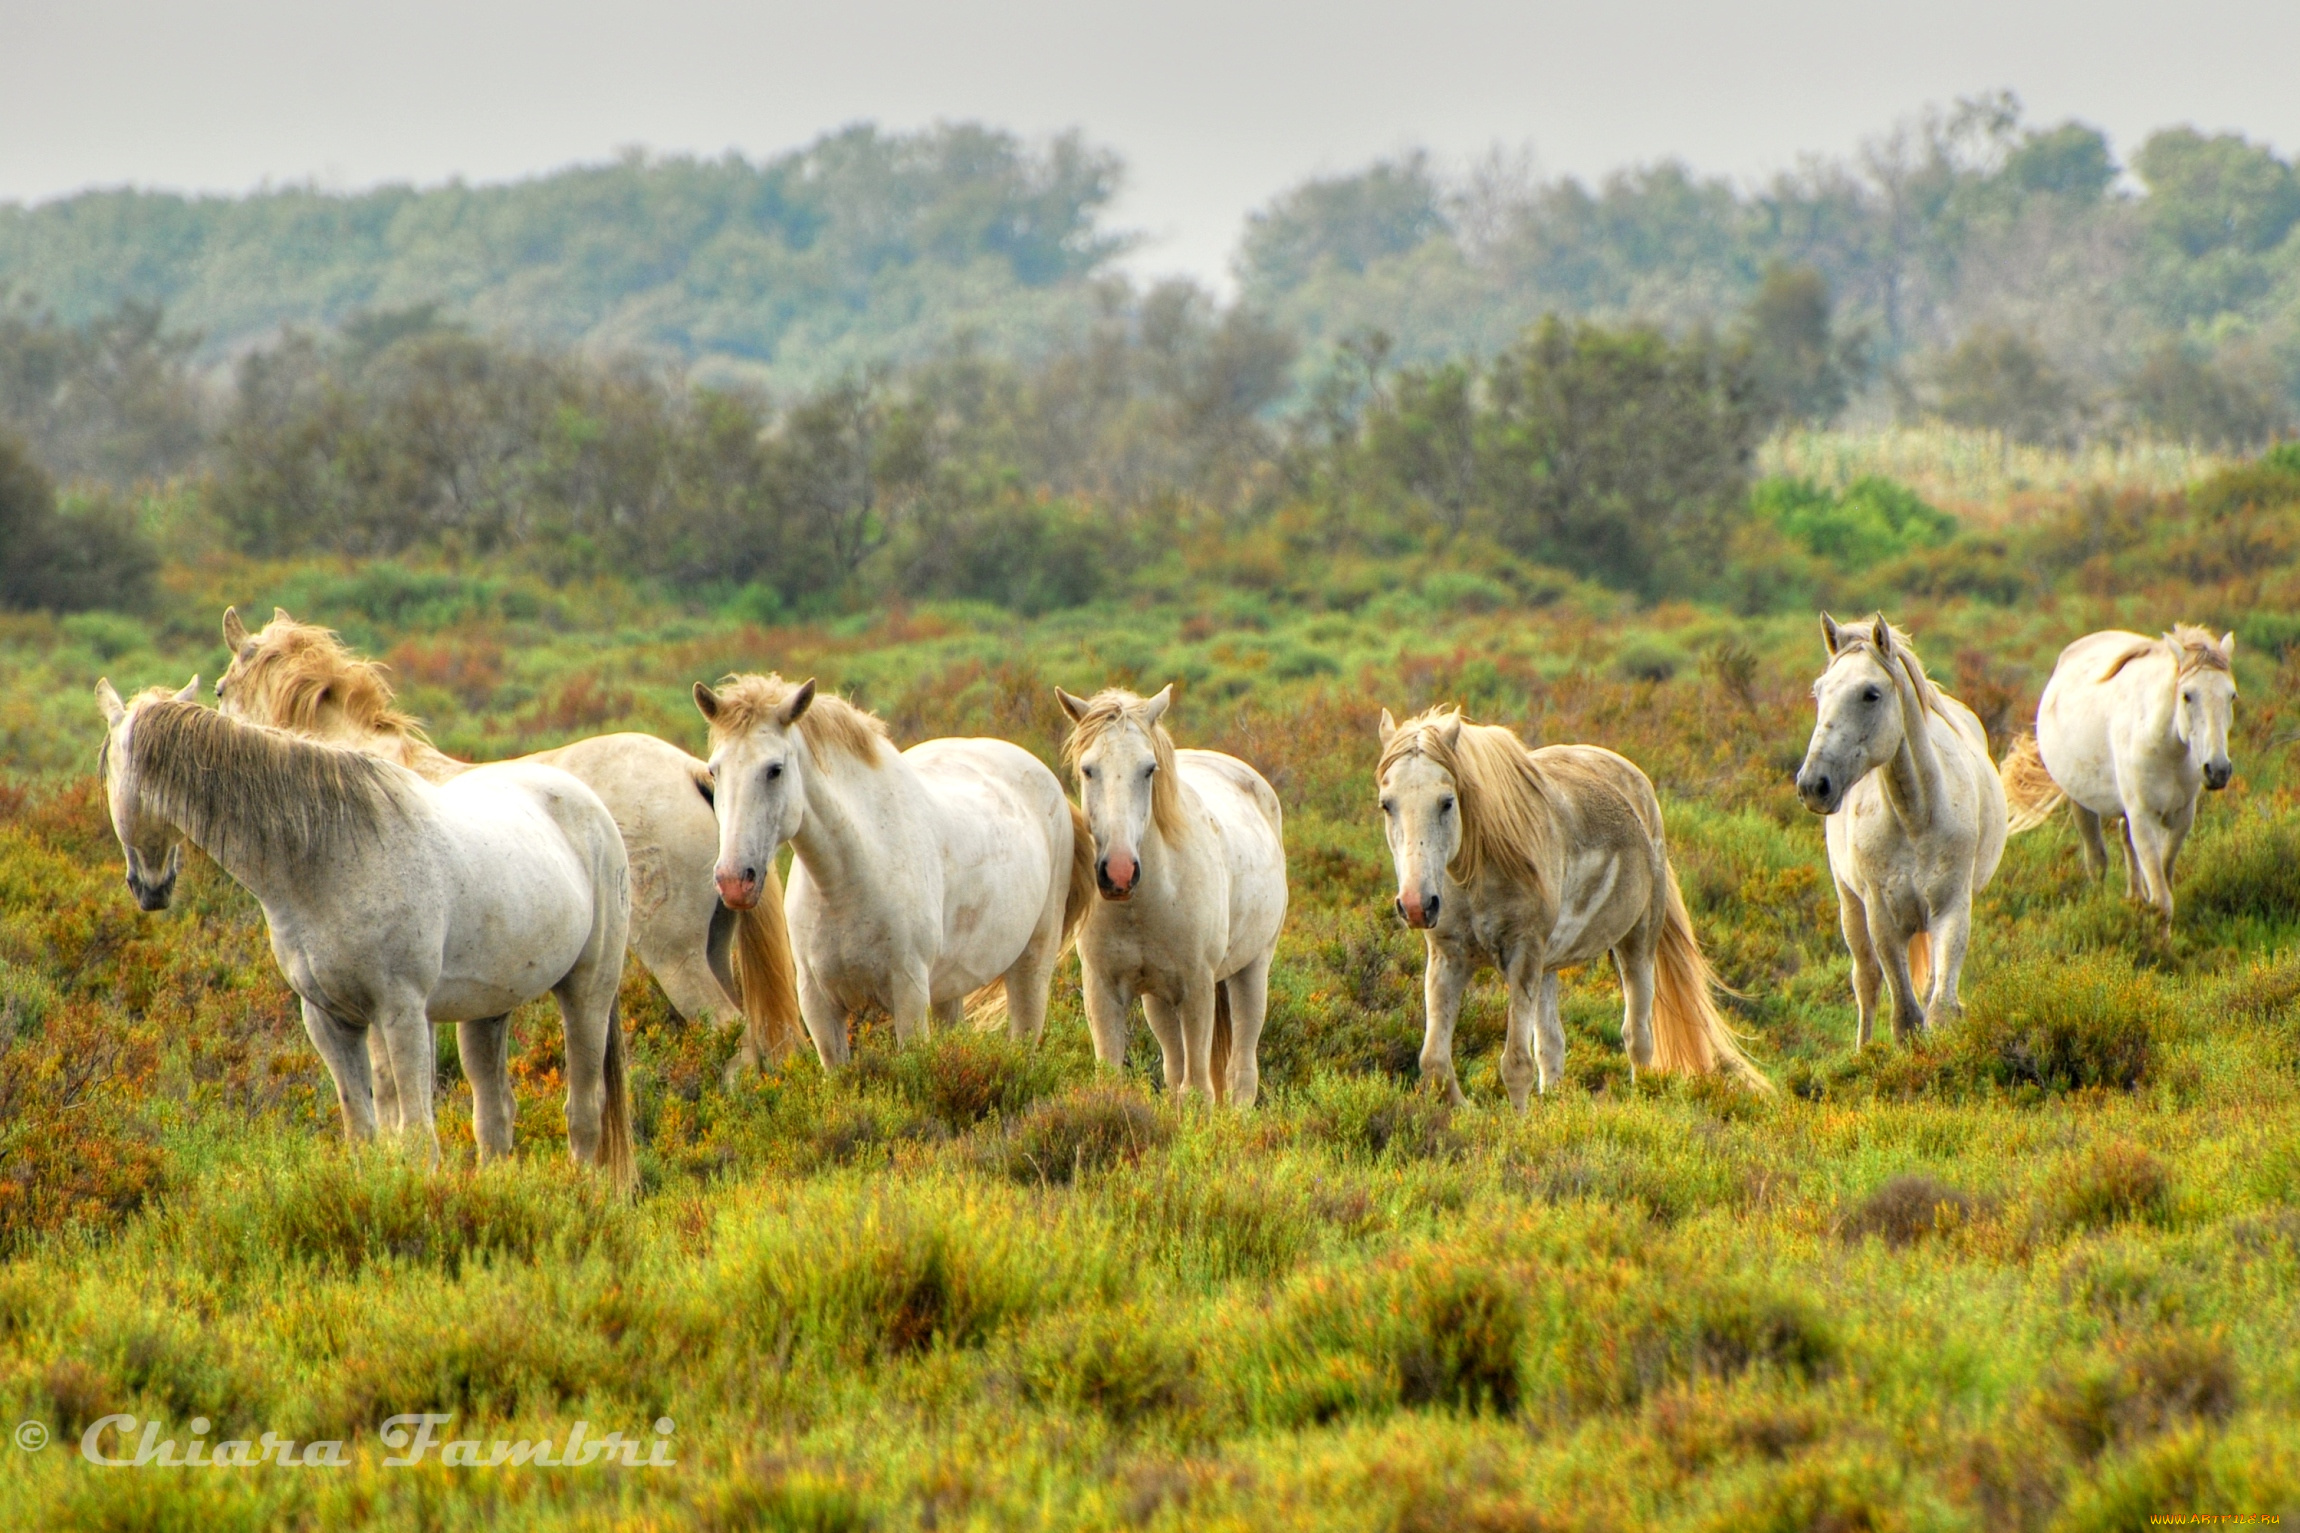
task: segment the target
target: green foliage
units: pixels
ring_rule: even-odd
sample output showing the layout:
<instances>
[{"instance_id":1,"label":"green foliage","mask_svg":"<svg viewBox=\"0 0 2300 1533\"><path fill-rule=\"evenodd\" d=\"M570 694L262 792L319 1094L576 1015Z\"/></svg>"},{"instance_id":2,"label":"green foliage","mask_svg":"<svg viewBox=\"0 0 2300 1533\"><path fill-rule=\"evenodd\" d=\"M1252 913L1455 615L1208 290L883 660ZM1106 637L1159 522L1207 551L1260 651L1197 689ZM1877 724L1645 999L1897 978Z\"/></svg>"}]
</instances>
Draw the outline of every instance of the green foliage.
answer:
<instances>
[{"instance_id":1,"label":"green foliage","mask_svg":"<svg viewBox=\"0 0 2300 1533\"><path fill-rule=\"evenodd\" d=\"M0 429L0 607L37 608L65 612L101 607L133 610L149 605L161 559L129 506L107 495L59 511L53 485L23 441Z\"/></svg>"},{"instance_id":2,"label":"green foliage","mask_svg":"<svg viewBox=\"0 0 2300 1533\"><path fill-rule=\"evenodd\" d=\"M1777 477L1760 481L1750 493L1754 516L1774 527L1809 554L1829 560L1845 572L1863 572L1898 556L1947 544L1960 529L1955 520L1894 481L1872 476L1857 480L1836 494L1805 480Z\"/></svg>"},{"instance_id":3,"label":"green foliage","mask_svg":"<svg viewBox=\"0 0 2300 1533\"><path fill-rule=\"evenodd\" d=\"M2011 440L2035 444L2063 443L2074 435L2079 404L2074 387L2031 338L2001 326L1977 326L1931 365L1932 411L1948 423L2002 433Z\"/></svg>"},{"instance_id":4,"label":"green foliage","mask_svg":"<svg viewBox=\"0 0 2300 1533\"><path fill-rule=\"evenodd\" d=\"M1859 381L1865 362L1860 339L1841 340L1834 334L1831 297L1825 277L1810 267L1791 268L1776 262L1770 266L1745 312L1743 337L1753 389L1768 420L1825 426L1843 412L1852 386Z\"/></svg>"}]
</instances>

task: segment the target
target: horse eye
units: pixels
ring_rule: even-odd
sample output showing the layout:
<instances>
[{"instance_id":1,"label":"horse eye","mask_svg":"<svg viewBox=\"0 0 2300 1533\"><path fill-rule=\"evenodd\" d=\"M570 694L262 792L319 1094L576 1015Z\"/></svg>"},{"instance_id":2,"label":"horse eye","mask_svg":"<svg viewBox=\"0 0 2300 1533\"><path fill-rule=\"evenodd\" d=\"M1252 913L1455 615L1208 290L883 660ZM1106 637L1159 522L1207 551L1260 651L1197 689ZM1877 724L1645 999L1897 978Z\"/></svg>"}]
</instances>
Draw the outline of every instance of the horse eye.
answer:
<instances>
[{"instance_id":1,"label":"horse eye","mask_svg":"<svg viewBox=\"0 0 2300 1533\"><path fill-rule=\"evenodd\" d=\"M778 779L783 773L783 764L778 762L768 764L765 773L766 780L771 781Z\"/></svg>"},{"instance_id":2,"label":"horse eye","mask_svg":"<svg viewBox=\"0 0 2300 1533\"><path fill-rule=\"evenodd\" d=\"M1080 767L1080 775L1083 779L1092 780L1096 775L1096 770L1092 767Z\"/></svg>"},{"instance_id":3,"label":"horse eye","mask_svg":"<svg viewBox=\"0 0 2300 1533\"><path fill-rule=\"evenodd\" d=\"M1395 806L1394 801L1385 798L1381 801L1380 806L1381 810L1386 814L1395 814Z\"/></svg>"},{"instance_id":4,"label":"horse eye","mask_svg":"<svg viewBox=\"0 0 2300 1533\"><path fill-rule=\"evenodd\" d=\"M1439 808L1441 814L1451 812L1455 806L1455 800L1449 795L1441 801Z\"/></svg>"},{"instance_id":5,"label":"horse eye","mask_svg":"<svg viewBox=\"0 0 2300 1533\"><path fill-rule=\"evenodd\" d=\"M1881 691L1874 687L1868 687L1864 693L1864 702L1873 703L1881 700Z\"/></svg>"},{"instance_id":6,"label":"horse eye","mask_svg":"<svg viewBox=\"0 0 2300 1533\"><path fill-rule=\"evenodd\" d=\"M1156 763L1151 763L1145 767L1142 775L1146 779L1153 777L1158 769Z\"/></svg>"}]
</instances>

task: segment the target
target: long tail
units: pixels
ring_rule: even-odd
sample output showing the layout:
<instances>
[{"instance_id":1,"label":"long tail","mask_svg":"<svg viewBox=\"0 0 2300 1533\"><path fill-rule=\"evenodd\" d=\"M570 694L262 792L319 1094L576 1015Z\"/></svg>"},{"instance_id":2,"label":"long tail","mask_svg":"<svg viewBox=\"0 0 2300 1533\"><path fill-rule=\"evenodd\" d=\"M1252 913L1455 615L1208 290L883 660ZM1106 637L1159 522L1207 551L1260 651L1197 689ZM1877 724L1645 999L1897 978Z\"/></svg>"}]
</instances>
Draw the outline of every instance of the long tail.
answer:
<instances>
[{"instance_id":1,"label":"long tail","mask_svg":"<svg viewBox=\"0 0 2300 1533\"><path fill-rule=\"evenodd\" d=\"M636 1189L637 1181L623 1031L619 1018L619 1000L610 1006L604 1051L602 1135L600 1145L600 1163L618 1189L627 1193Z\"/></svg>"},{"instance_id":2,"label":"long tail","mask_svg":"<svg viewBox=\"0 0 2300 1533\"><path fill-rule=\"evenodd\" d=\"M1065 951L1071 946L1096 897L1094 841L1085 813L1074 803L1069 803L1073 836L1070 874L1062 926L1062 943ZM965 1020L978 1031L989 1031L1005 1024L1008 1012L1003 976L984 985L968 996L964 1009Z\"/></svg>"},{"instance_id":3,"label":"long tail","mask_svg":"<svg viewBox=\"0 0 2300 1533\"><path fill-rule=\"evenodd\" d=\"M2044 764L2034 733L2022 734L1999 766L1999 776L2006 796L2008 811L2008 834L2017 834L2042 825L2063 802L2066 795Z\"/></svg>"},{"instance_id":4,"label":"long tail","mask_svg":"<svg viewBox=\"0 0 2300 1533\"><path fill-rule=\"evenodd\" d=\"M1664 860L1666 914L1655 957L1655 999L1653 1013L1654 1062L1657 1069L1687 1073L1727 1072L1749 1088L1770 1093L1773 1085L1746 1055L1715 1001L1717 981L1695 935L1673 867Z\"/></svg>"},{"instance_id":5,"label":"long tail","mask_svg":"<svg viewBox=\"0 0 2300 1533\"><path fill-rule=\"evenodd\" d=\"M1232 1053L1233 1026L1227 984L1216 983L1214 1019L1209 1062L1215 1100L1222 1103L1228 1100L1228 1076Z\"/></svg>"},{"instance_id":6,"label":"long tail","mask_svg":"<svg viewBox=\"0 0 2300 1533\"><path fill-rule=\"evenodd\" d=\"M1931 988L1932 946L1929 931L1919 930L1909 938L1908 959L1913 991L1921 1000L1928 996Z\"/></svg>"},{"instance_id":7,"label":"long tail","mask_svg":"<svg viewBox=\"0 0 2300 1533\"><path fill-rule=\"evenodd\" d=\"M761 1066L778 1065L805 1042L798 1002L795 964L785 909L783 883L773 867L768 867L759 903L750 910L735 912L735 937L730 961L744 1015L746 1052Z\"/></svg>"}]
</instances>

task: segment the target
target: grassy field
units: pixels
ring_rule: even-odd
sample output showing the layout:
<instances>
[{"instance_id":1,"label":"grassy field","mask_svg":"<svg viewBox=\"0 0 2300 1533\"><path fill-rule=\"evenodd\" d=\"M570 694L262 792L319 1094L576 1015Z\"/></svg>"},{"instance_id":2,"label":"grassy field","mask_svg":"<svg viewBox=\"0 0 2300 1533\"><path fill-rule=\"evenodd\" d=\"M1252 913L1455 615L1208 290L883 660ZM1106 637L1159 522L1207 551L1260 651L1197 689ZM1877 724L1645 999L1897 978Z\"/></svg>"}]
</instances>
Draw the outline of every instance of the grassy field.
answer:
<instances>
[{"instance_id":1,"label":"grassy field","mask_svg":"<svg viewBox=\"0 0 2300 1533\"><path fill-rule=\"evenodd\" d=\"M1939 1039L1859 1053L1819 827L1790 791L1821 653L1811 617L1627 606L1585 590L1530 611L1472 577L1435 573L1325 611L1228 589L1022 621L992 609L929 608L767 631L609 587L555 589L513 572L214 564L174 570L160 617L6 618L0 658L0 1422L42 1421L58 1440L37 1454L0 1443L0 1523L10 1527L1281 1528L1379 1530L2137 1528L2162 1513L2300 1513L2300 819L2295 672L2255 638L2241 649L2236 784L2204 806L2169 936L2084 875L2065 822L2017 840L1979 908L1964 1023ZM615 727L702 743L686 687L736 667L815 675L882 712L900 740L995 732L1053 759L1061 738L1051 687L1181 681L1175 734L1255 761L1286 800L1293 887L1254 1113L1176 1113L1153 1087L1154 1048L1139 1035L1123 1080L1095 1072L1067 962L1043 1047L960 1034L899 1053L876 1027L837 1081L805 1062L730 1089L719 1074L734 1045L673 1020L641 971L627 978L645 1189L626 1205L565 1165L555 1021L533 1007L518 1019L519 1162L472 1168L467 1100L443 1035L442 1173L342 1147L326 1085L244 892L197 861L167 915L135 912L89 771L100 734L88 687L214 677L222 603L325 620L395 665L405 698L450 752L496 757ZM1614 745L1659 783L1687 896L1776 1098L1626 1074L1609 971L1569 977L1569 1088L1513 1115L1496 1079L1502 996L1489 975L1472 996L1458 1042L1471 1106L1453 1113L1417 1090L1420 945L1396 923L1370 783L1376 714L1449 699L1539 739ZM2032 705L2059 645L2092 628L2197 618L2275 637L2291 599L2290 541L2227 571L2142 548L2120 577L2113 549L2013 606L1951 593L1895 603L1936 674L2001 729ZM452 1413L442 1438L564 1441L574 1423L669 1447L675 1468L385 1466L385 1416ZM342 1440L348 1467L107 1469L80 1461L77 1434L114 1411L162 1422L161 1438Z\"/></svg>"}]
</instances>

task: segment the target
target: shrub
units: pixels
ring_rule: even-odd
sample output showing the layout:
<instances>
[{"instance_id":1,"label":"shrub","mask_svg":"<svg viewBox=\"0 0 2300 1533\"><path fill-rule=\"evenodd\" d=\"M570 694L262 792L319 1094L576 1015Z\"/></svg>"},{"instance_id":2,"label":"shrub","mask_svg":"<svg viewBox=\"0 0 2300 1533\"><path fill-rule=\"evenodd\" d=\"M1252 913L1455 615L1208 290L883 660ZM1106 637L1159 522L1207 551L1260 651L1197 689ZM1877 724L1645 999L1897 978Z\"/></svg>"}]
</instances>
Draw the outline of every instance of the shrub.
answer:
<instances>
[{"instance_id":1,"label":"shrub","mask_svg":"<svg viewBox=\"0 0 2300 1533\"><path fill-rule=\"evenodd\" d=\"M1744 1281L1679 1278L1675 1285L1648 1292L1607 1313L1590 1313L1576 1319L1567 1393L1581 1405L1605 1408L1634 1404L1669 1384L1702 1377L1730 1381L1756 1369L1806 1383L1831 1374L1842 1352L1835 1326L1807 1300Z\"/></svg>"},{"instance_id":2,"label":"shrub","mask_svg":"<svg viewBox=\"0 0 2300 1533\"><path fill-rule=\"evenodd\" d=\"M1407 1323L1395 1356L1400 1402L1409 1408L1439 1408L1473 1414L1514 1415L1519 1408L1522 1388L1520 1355L1527 1329L1524 1301L1516 1285L1504 1275L1485 1267L1433 1268L1417 1270L1406 1300Z\"/></svg>"},{"instance_id":3,"label":"shrub","mask_svg":"<svg viewBox=\"0 0 2300 1533\"><path fill-rule=\"evenodd\" d=\"M1172 1136L1172 1126L1149 1102L1128 1090L1093 1087L1037 1104L987 1147L987 1162L1017 1181L1067 1185L1079 1177L1139 1158L1148 1150L1164 1145Z\"/></svg>"},{"instance_id":4,"label":"shrub","mask_svg":"<svg viewBox=\"0 0 2300 1533\"><path fill-rule=\"evenodd\" d=\"M870 1533L879 1523L865 1508L845 1476L762 1458L711 1487L694 1504L697 1524L708 1533Z\"/></svg>"},{"instance_id":5,"label":"shrub","mask_svg":"<svg viewBox=\"0 0 2300 1533\"><path fill-rule=\"evenodd\" d=\"M1150 1416L1186 1408L1195 1400L1196 1359L1170 1333L1176 1323L1171 1312L1138 1307L1116 1311L1099 1309L1046 1326L1024 1348L1019 1372L1026 1394L1032 1401L1096 1414L1123 1428Z\"/></svg>"},{"instance_id":6,"label":"shrub","mask_svg":"<svg viewBox=\"0 0 2300 1533\"><path fill-rule=\"evenodd\" d=\"M1322 1080L1312 1092L1308 1127L1319 1138L1340 1152L1375 1159L1420 1160L1456 1158L1465 1146L1452 1127L1453 1110L1448 1100L1426 1089L1403 1090L1378 1079Z\"/></svg>"},{"instance_id":7,"label":"shrub","mask_svg":"<svg viewBox=\"0 0 2300 1533\"><path fill-rule=\"evenodd\" d=\"M2034 1086L2050 1094L2089 1087L2130 1090L2148 1081L2171 1017L2158 983L2109 956L2088 956L2070 962L2025 966L2005 973L1973 1002L1968 1020L1951 1041L1956 1061L1974 1078L2004 1086Z\"/></svg>"},{"instance_id":8,"label":"shrub","mask_svg":"<svg viewBox=\"0 0 2300 1533\"><path fill-rule=\"evenodd\" d=\"M856 1086L885 1085L953 1132L963 1132L994 1116L1013 1116L1060 1088L1061 1068L1049 1052L998 1034L946 1029L920 1044L895 1050L858 1050L847 1079Z\"/></svg>"},{"instance_id":9,"label":"shrub","mask_svg":"<svg viewBox=\"0 0 2300 1533\"><path fill-rule=\"evenodd\" d=\"M2223 1339L2184 1330L2153 1329L2121 1341L2100 1364L2039 1391L2031 1408L2081 1458L2090 1462L2113 1446L2128 1445L2195 1422L2220 1424L2236 1412L2241 1386L2233 1358Z\"/></svg>"},{"instance_id":10,"label":"shrub","mask_svg":"<svg viewBox=\"0 0 2300 1533\"><path fill-rule=\"evenodd\" d=\"M2113 1141L2097 1148L2084 1158L2063 1167L2047 1190L2046 1208L2053 1223L2061 1228L2100 1228L2123 1222L2169 1223L2173 1210L2173 1186L2169 1168L2145 1149L2125 1141Z\"/></svg>"},{"instance_id":11,"label":"shrub","mask_svg":"<svg viewBox=\"0 0 2300 1533\"><path fill-rule=\"evenodd\" d=\"M1841 1232L1848 1240L1875 1236L1897 1249L1957 1228L1971 1219L1974 1203L1968 1195L1926 1176L1911 1174L1891 1178L1867 1198L1846 1221Z\"/></svg>"},{"instance_id":12,"label":"shrub","mask_svg":"<svg viewBox=\"0 0 2300 1533\"><path fill-rule=\"evenodd\" d=\"M2227 827L2225 833L2205 839L2190 855L2178 893L2183 914L2259 919L2281 924L2300 918L2300 830L2255 814L2246 814Z\"/></svg>"}]
</instances>

